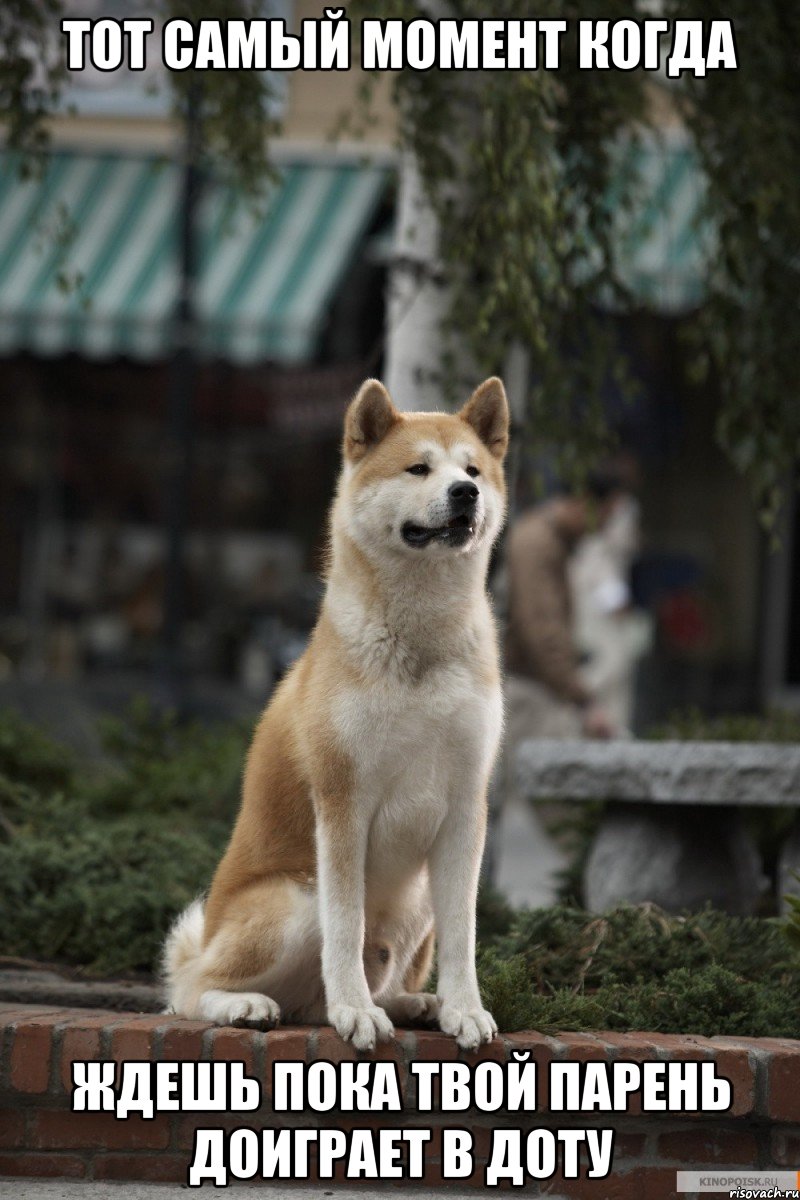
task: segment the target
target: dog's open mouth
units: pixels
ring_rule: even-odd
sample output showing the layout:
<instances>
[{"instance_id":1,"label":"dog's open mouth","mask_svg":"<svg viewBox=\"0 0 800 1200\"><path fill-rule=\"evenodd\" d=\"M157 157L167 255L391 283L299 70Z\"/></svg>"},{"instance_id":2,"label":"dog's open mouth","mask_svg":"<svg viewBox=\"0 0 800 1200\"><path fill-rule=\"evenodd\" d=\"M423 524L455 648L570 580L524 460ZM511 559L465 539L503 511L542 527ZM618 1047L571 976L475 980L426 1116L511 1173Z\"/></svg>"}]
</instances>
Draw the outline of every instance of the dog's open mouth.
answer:
<instances>
[{"instance_id":1,"label":"dog's open mouth","mask_svg":"<svg viewBox=\"0 0 800 1200\"><path fill-rule=\"evenodd\" d=\"M461 514L450 519L445 525L436 527L428 527L419 525L412 522L407 522L402 526L401 533L404 540L408 545L415 547L423 547L433 541L437 541L456 546L462 545L472 537L476 530L476 523L474 515Z\"/></svg>"}]
</instances>

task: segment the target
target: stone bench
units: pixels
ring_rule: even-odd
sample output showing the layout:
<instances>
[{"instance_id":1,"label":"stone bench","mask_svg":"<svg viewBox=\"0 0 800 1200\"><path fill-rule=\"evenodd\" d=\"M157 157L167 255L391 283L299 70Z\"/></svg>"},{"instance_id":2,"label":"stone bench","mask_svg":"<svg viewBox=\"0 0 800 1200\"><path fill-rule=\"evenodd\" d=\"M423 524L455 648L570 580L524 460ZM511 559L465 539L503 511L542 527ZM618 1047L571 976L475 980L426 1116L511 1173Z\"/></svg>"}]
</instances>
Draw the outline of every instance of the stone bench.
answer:
<instances>
[{"instance_id":1,"label":"stone bench","mask_svg":"<svg viewBox=\"0 0 800 1200\"><path fill-rule=\"evenodd\" d=\"M608 801L588 857L584 878L584 900L589 909L600 912L620 902L652 902L672 912L709 903L732 913L752 914L767 886L759 854L742 818L742 807L800 806L800 746L760 743L525 740L516 755L518 778L525 795L534 800L577 802ZM800 890L792 873L800 868L800 825L796 824L781 852L778 879L779 895Z\"/></svg>"}]
</instances>

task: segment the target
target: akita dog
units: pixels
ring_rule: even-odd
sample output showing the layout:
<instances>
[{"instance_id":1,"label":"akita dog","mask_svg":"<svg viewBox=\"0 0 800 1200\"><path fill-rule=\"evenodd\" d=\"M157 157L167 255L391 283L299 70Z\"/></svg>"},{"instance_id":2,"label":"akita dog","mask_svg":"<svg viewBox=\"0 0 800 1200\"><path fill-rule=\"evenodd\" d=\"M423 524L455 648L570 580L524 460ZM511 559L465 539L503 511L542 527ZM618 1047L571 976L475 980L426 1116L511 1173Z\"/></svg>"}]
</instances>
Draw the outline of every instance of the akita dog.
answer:
<instances>
[{"instance_id":1,"label":"akita dog","mask_svg":"<svg viewBox=\"0 0 800 1200\"><path fill-rule=\"evenodd\" d=\"M205 903L197 901L178 918L167 939L163 961L170 1006L179 1014L223 1024L274 1025L282 1015L302 1023L328 1021L360 1050L392 1036L394 1022L433 1020L467 1049L493 1037L496 1024L481 1003L475 969L475 906L485 828L487 787L501 732L502 704L496 633L486 592L487 562L506 510L502 464L508 445L508 407L502 382L493 377L482 384L457 415L399 412L380 381L366 380L346 412L341 476L331 514L327 585L319 619L306 651L281 683L256 728L246 765L240 814ZM423 991L433 961L434 931L438 947L438 996Z\"/></svg>"}]
</instances>

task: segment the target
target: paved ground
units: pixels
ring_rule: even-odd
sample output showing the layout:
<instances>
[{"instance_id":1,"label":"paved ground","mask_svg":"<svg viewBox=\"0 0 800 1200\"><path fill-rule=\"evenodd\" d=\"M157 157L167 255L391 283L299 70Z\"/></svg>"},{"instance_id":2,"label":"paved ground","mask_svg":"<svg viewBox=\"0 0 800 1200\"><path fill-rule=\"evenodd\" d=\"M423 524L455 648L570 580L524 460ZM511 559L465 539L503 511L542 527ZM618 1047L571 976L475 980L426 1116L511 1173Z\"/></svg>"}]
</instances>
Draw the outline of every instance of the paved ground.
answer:
<instances>
[{"instance_id":1,"label":"paved ground","mask_svg":"<svg viewBox=\"0 0 800 1200\"><path fill-rule=\"evenodd\" d=\"M565 864L565 857L545 829L534 807L524 800L515 799L504 806L499 816L494 852L495 858L493 883L514 907L539 907L554 904L556 897L556 874Z\"/></svg>"}]
</instances>

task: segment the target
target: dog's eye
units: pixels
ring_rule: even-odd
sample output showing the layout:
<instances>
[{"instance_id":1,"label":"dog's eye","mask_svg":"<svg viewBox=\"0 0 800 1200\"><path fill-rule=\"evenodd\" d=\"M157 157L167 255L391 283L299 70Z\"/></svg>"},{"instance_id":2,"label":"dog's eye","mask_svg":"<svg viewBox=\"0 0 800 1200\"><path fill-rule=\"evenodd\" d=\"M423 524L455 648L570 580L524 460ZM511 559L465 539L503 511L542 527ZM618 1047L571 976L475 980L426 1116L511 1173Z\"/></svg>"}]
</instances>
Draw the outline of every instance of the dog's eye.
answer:
<instances>
[{"instance_id":1,"label":"dog's eye","mask_svg":"<svg viewBox=\"0 0 800 1200\"><path fill-rule=\"evenodd\" d=\"M480 475L480 470L476 466L472 465L468 465L465 469L467 474L471 477L474 478Z\"/></svg>"},{"instance_id":2,"label":"dog's eye","mask_svg":"<svg viewBox=\"0 0 800 1200\"><path fill-rule=\"evenodd\" d=\"M430 467L424 463L418 463L406 468L407 473L419 476L427 476L430 472Z\"/></svg>"}]
</instances>

